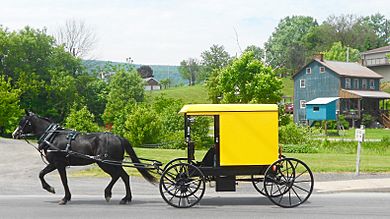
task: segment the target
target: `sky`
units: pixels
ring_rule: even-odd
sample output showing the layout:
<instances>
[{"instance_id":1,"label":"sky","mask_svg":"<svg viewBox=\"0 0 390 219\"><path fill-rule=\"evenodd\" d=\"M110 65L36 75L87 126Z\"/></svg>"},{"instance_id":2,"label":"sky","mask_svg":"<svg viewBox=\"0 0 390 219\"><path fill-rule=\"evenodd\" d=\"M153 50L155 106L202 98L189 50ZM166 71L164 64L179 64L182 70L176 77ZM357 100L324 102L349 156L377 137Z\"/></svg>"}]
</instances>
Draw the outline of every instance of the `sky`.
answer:
<instances>
[{"instance_id":1,"label":"sky","mask_svg":"<svg viewBox=\"0 0 390 219\"><path fill-rule=\"evenodd\" d=\"M199 59L202 52L209 49L213 44L223 45L230 55L240 54L240 48L244 49L249 45L254 45L262 47L274 31L280 20L287 16L300 15L311 16L321 23L330 15L354 14L360 16L365 16L380 13L390 19L390 8L388 0L271 0L148 0L25 0L0 0L0 25L12 31L28 26L40 29L46 28L49 34L55 34L61 26L65 25L66 20L72 19L84 22L95 34L97 38L94 50L90 52L88 58L103 60L123 62L129 57L137 64L144 64L179 65L180 61L191 57Z\"/></svg>"}]
</instances>

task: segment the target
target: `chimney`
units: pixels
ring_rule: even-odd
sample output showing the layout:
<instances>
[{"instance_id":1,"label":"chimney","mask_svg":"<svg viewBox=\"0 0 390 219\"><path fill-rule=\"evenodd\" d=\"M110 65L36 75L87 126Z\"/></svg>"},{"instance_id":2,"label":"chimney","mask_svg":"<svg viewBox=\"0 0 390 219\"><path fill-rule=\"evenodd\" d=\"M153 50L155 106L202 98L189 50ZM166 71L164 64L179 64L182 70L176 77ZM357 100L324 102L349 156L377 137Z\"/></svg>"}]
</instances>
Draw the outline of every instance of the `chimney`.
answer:
<instances>
[{"instance_id":1,"label":"chimney","mask_svg":"<svg viewBox=\"0 0 390 219\"><path fill-rule=\"evenodd\" d=\"M314 57L312 58L320 60L322 62L325 60L323 58L324 54L322 53L317 53L319 54L314 54Z\"/></svg>"}]
</instances>

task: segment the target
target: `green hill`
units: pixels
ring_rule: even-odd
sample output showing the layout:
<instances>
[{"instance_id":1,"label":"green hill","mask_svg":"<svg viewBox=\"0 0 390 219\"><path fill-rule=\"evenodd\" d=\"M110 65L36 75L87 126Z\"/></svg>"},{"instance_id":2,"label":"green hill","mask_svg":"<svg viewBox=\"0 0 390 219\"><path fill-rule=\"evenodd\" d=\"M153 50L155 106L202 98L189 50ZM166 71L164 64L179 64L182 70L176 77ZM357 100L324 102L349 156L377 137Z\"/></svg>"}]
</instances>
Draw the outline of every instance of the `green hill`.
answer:
<instances>
[{"instance_id":1,"label":"green hill","mask_svg":"<svg viewBox=\"0 0 390 219\"><path fill-rule=\"evenodd\" d=\"M208 98L207 88L205 86L201 85L196 85L194 86L186 86L170 88L165 90L155 91L148 91L147 90L146 95L153 98L160 96L162 94L166 95L168 97L178 99L182 99L185 104L194 103L211 103L211 102ZM293 80L292 80L288 78L284 78L282 79L284 87L282 90L284 96L288 96L292 97L293 95Z\"/></svg>"},{"instance_id":2,"label":"green hill","mask_svg":"<svg viewBox=\"0 0 390 219\"><path fill-rule=\"evenodd\" d=\"M185 104L204 103L211 103L211 102L208 98L207 89L205 86L201 85L196 85L194 86L186 86L171 88L165 90L155 91L148 91L147 90L146 95L151 97L154 98L159 96L162 94L166 95L168 97L178 99L182 99Z\"/></svg>"}]
</instances>

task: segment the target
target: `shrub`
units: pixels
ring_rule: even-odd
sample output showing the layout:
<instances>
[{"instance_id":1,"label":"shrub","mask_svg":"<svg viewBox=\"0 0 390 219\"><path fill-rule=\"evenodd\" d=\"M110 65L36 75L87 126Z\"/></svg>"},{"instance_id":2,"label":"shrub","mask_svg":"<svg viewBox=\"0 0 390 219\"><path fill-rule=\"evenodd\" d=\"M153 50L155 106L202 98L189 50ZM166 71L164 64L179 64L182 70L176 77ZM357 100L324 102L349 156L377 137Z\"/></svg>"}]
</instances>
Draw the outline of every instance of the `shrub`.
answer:
<instances>
[{"instance_id":1,"label":"shrub","mask_svg":"<svg viewBox=\"0 0 390 219\"><path fill-rule=\"evenodd\" d=\"M98 132L100 129L98 125L94 121L94 115L88 110L86 106L82 106L80 110L76 105L73 105L68 116L65 120L65 126L68 128L73 129L80 132Z\"/></svg>"},{"instance_id":2,"label":"shrub","mask_svg":"<svg viewBox=\"0 0 390 219\"><path fill-rule=\"evenodd\" d=\"M368 128L372 126L370 125L376 120L375 117L371 116L373 115L367 114L363 114L362 119L362 124L366 127Z\"/></svg>"},{"instance_id":3,"label":"shrub","mask_svg":"<svg viewBox=\"0 0 390 219\"><path fill-rule=\"evenodd\" d=\"M288 124L288 125L280 127L279 132L279 143L284 144L303 144L311 142L309 136L311 132L310 128L306 127L298 126L293 123Z\"/></svg>"},{"instance_id":4,"label":"shrub","mask_svg":"<svg viewBox=\"0 0 390 219\"><path fill-rule=\"evenodd\" d=\"M124 128L125 130L124 136L135 146L139 146L143 144L153 144L160 143L160 141L163 131L162 123L155 111L146 105L140 104L133 107L131 114L127 115Z\"/></svg>"},{"instance_id":5,"label":"shrub","mask_svg":"<svg viewBox=\"0 0 390 219\"><path fill-rule=\"evenodd\" d=\"M298 145L286 144L282 146L282 149L283 153L318 153L319 151L319 149L318 148L308 144Z\"/></svg>"}]
</instances>

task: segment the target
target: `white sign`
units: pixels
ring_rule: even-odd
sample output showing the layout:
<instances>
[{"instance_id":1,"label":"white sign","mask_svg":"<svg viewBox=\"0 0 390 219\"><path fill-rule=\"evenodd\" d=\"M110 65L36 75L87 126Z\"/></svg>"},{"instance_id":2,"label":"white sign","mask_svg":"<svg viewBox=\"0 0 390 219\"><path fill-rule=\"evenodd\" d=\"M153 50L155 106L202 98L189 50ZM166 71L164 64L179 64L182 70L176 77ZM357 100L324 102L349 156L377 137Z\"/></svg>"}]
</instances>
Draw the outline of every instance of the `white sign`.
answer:
<instances>
[{"instance_id":1,"label":"white sign","mask_svg":"<svg viewBox=\"0 0 390 219\"><path fill-rule=\"evenodd\" d=\"M356 129L355 132L355 140L359 142L363 142L364 141L365 131L364 129Z\"/></svg>"}]
</instances>

